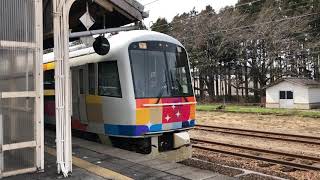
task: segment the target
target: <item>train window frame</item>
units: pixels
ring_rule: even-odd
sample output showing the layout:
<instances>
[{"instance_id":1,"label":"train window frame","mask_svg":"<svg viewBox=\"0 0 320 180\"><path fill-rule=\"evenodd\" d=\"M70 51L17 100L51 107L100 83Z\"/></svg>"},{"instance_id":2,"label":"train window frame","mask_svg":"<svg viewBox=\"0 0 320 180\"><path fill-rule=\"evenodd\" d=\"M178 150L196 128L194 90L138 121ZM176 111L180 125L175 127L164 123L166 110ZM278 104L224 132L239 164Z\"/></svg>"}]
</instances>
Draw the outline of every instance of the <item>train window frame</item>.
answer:
<instances>
[{"instance_id":1,"label":"train window frame","mask_svg":"<svg viewBox=\"0 0 320 180\"><path fill-rule=\"evenodd\" d=\"M165 53L168 52L177 50L180 54L183 50L186 55L187 64L186 71L188 71L188 73L186 73L188 81L190 81L190 85L191 85L190 89L187 89L190 91L189 94L179 95L161 95L161 98L183 97L193 97L195 93L194 94L194 90L192 86L192 78L190 66L190 62L189 57L185 48L181 45L165 41L154 41L150 40L152 41L136 41L131 43L128 48L129 59L130 61L131 74L134 91L135 100L136 99L143 99L158 98L156 97L146 96L140 97L142 96L137 96L137 86L135 82L136 78L134 72L131 50L137 50L135 49L147 51L149 49L147 48L157 49L164 53L165 57L165 60L167 68L169 68L168 65L168 55ZM140 43L145 43L148 45L141 47L140 47ZM169 85L172 86L172 82L169 81ZM166 49L167 51L164 50Z\"/></svg>"},{"instance_id":2,"label":"train window frame","mask_svg":"<svg viewBox=\"0 0 320 180\"><path fill-rule=\"evenodd\" d=\"M44 91L45 90L50 90L55 89L55 82L54 73L55 75L54 69L52 69L44 71L43 76ZM52 84L47 84L45 83L47 82L49 83L49 81L46 81L49 77L51 81L52 80L50 83Z\"/></svg>"},{"instance_id":3,"label":"train window frame","mask_svg":"<svg viewBox=\"0 0 320 180\"><path fill-rule=\"evenodd\" d=\"M111 61L105 61L97 63L98 69L97 67L98 76L97 81L98 79L98 89L97 87L98 92L98 96L110 97L117 98L121 98L123 97L122 92L120 76L119 69L118 61L117 60L113 60ZM115 95L110 95L101 93L100 87L101 77L101 64L115 65L116 66L111 69L115 69L114 75L117 76L118 81L117 83L118 87L117 88L119 89L119 93Z\"/></svg>"}]
</instances>

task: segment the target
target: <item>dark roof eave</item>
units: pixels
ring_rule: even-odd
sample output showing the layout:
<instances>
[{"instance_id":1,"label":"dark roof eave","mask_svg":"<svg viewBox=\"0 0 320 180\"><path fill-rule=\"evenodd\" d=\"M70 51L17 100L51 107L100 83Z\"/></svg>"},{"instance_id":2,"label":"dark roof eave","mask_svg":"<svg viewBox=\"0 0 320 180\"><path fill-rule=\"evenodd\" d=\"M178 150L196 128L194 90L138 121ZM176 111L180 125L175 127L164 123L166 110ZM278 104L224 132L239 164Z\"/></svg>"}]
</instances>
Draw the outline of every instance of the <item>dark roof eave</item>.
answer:
<instances>
[{"instance_id":1,"label":"dark roof eave","mask_svg":"<svg viewBox=\"0 0 320 180\"><path fill-rule=\"evenodd\" d=\"M306 84L298 82L293 79L289 78L286 79L285 77L284 79L280 79L276 81L275 82L263 87L262 89L266 89L273 86L278 84L284 81L294 84L307 87L308 88L320 88L320 81L319 84Z\"/></svg>"},{"instance_id":2,"label":"dark roof eave","mask_svg":"<svg viewBox=\"0 0 320 180\"><path fill-rule=\"evenodd\" d=\"M311 86L306 86L309 88L320 88L320 85L309 85Z\"/></svg>"},{"instance_id":3,"label":"dark roof eave","mask_svg":"<svg viewBox=\"0 0 320 180\"><path fill-rule=\"evenodd\" d=\"M130 2L126 0L120 0L122 1L116 0L109 0L110 2L119 8L124 11L129 15L133 17L135 19L140 21L144 19L142 18L146 18L143 15L145 14L143 10L144 10L144 8L141 4L136 1L132 1Z\"/></svg>"}]
</instances>

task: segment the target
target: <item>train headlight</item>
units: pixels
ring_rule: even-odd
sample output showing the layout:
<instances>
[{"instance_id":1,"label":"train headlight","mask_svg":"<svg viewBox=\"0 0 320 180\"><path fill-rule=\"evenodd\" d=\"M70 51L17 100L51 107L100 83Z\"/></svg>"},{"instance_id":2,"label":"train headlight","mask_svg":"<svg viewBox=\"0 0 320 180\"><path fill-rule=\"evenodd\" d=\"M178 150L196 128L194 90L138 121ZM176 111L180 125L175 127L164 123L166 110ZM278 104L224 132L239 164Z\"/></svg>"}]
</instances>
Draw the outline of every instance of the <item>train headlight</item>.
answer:
<instances>
[{"instance_id":1,"label":"train headlight","mask_svg":"<svg viewBox=\"0 0 320 180\"><path fill-rule=\"evenodd\" d=\"M93 48L96 53L102 56L103 55L109 54L108 53L110 49L110 44L108 40L103 36L98 36L95 40L93 44Z\"/></svg>"}]
</instances>

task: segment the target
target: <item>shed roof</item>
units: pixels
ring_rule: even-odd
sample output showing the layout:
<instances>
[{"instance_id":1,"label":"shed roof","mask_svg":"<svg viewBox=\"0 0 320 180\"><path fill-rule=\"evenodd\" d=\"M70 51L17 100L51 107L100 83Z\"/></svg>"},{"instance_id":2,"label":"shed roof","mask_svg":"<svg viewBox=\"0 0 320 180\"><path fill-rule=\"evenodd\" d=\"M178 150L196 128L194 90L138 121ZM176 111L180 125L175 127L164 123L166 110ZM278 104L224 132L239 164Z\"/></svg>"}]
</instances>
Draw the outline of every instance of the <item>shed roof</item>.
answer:
<instances>
[{"instance_id":1,"label":"shed roof","mask_svg":"<svg viewBox=\"0 0 320 180\"><path fill-rule=\"evenodd\" d=\"M320 88L320 82L312 79L304 78L295 78L291 77L293 78L287 77L289 78L283 78L278 80L273 83L272 83L265 87L265 89L273 86L278 84L282 82L287 82L298 85L305 86L309 88Z\"/></svg>"}]
</instances>

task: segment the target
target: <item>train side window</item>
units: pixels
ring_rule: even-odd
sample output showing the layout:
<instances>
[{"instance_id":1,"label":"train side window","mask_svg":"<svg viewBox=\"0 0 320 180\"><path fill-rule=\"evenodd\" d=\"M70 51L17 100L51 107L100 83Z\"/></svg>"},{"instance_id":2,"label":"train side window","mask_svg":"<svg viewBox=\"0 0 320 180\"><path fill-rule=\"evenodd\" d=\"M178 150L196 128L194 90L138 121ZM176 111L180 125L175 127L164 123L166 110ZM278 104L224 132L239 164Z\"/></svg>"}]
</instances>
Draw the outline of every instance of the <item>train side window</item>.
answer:
<instances>
[{"instance_id":1,"label":"train side window","mask_svg":"<svg viewBox=\"0 0 320 180\"><path fill-rule=\"evenodd\" d=\"M117 97L122 98L121 88L120 83L118 68L117 61L111 61L107 62L100 62L98 65L98 90L99 96L104 96Z\"/></svg>"},{"instance_id":2,"label":"train side window","mask_svg":"<svg viewBox=\"0 0 320 180\"><path fill-rule=\"evenodd\" d=\"M55 84L54 75L54 71L53 69L51 70L44 71L44 89L55 89Z\"/></svg>"},{"instance_id":3,"label":"train side window","mask_svg":"<svg viewBox=\"0 0 320 180\"><path fill-rule=\"evenodd\" d=\"M84 94L84 74L83 69L79 69L79 92L80 94Z\"/></svg>"},{"instance_id":4,"label":"train side window","mask_svg":"<svg viewBox=\"0 0 320 180\"><path fill-rule=\"evenodd\" d=\"M96 89L96 74L95 65L94 63L90 63L89 65L88 63L88 73L89 71L88 75L89 89L89 94L91 95L95 95Z\"/></svg>"}]
</instances>

